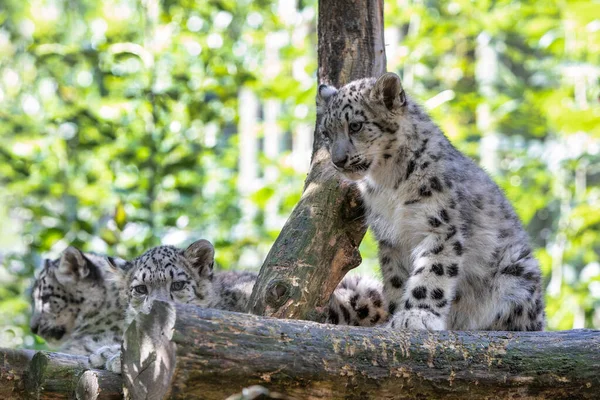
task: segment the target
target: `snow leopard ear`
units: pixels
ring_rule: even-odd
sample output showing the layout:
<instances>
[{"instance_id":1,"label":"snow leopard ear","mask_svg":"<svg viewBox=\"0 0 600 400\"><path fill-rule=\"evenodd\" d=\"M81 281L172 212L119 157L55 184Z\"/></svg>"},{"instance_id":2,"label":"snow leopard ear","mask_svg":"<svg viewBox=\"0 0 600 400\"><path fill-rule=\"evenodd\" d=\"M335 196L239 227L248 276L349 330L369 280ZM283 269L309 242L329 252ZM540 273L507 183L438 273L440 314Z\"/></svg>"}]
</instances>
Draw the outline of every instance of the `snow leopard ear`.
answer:
<instances>
[{"instance_id":1,"label":"snow leopard ear","mask_svg":"<svg viewBox=\"0 0 600 400\"><path fill-rule=\"evenodd\" d=\"M63 285L71 284L86 278L90 273L90 269L87 261L82 252L73 246L70 246L64 250L61 256L56 274L56 279Z\"/></svg>"},{"instance_id":2,"label":"snow leopard ear","mask_svg":"<svg viewBox=\"0 0 600 400\"><path fill-rule=\"evenodd\" d=\"M383 103L388 110L393 111L398 109L406 104L406 96L399 76L393 73L386 73L378 78L371 92L370 99L374 102Z\"/></svg>"},{"instance_id":3,"label":"snow leopard ear","mask_svg":"<svg viewBox=\"0 0 600 400\"><path fill-rule=\"evenodd\" d=\"M213 269L214 261L214 247L209 241L202 239L191 244L184 252L185 257L198 272L209 275Z\"/></svg>"},{"instance_id":4,"label":"snow leopard ear","mask_svg":"<svg viewBox=\"0 0 600 400\"><path fill-rule=\"evenodd\" d=\"M327 105L332 96L336 94L338 90L335 87L324 84L320 84L318 88L316 100L317 110L317 114L320 115L324 113Z\"/></svg>"},{"instance_id":5,"label":"snow leopard ear","mask_svg":"<svg viewBox=\"0 0 600 400\"><path fill-rule=\"evenodd\" d=\"M129 261L117 257L105 256L104 260L108 266L105 270L105 280L111 281L126 280L127 274L133 267L133 263Z\"/></svg>"}]
</instances>

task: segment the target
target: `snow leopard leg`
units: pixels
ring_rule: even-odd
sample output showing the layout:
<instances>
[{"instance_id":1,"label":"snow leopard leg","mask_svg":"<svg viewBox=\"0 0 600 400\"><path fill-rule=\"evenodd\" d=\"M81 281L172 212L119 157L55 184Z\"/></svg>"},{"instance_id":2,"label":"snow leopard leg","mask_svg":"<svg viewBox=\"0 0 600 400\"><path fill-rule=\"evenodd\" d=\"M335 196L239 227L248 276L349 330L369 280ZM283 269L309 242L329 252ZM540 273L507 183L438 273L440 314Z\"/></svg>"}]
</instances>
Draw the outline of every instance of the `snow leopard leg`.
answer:
<instances>
[{"instance_id":1,"label":"snow leopard leg","mask_svg":"<svg viewBox=\"0 0 600 400\"><path fill-rule=\"evenodd\" d=\"M461 241L455 237L451 241L440 235L431 234L422 241L413 254L418 254L409 277L405 284L401 300L390 321L389 326L393 328L411 329L443 330L447 328L447 318L456 287L460 269L463 250Z\"/></svg>"}]
</instances>

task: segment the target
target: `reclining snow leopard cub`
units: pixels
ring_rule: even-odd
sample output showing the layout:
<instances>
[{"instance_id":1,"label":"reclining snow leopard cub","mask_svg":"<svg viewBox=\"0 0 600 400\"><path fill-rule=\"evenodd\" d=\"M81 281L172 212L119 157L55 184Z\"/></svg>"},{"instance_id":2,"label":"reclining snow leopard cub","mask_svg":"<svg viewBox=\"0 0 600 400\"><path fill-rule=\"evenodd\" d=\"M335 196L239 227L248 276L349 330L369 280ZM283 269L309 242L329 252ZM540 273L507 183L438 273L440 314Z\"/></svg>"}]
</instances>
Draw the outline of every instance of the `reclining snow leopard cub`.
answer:
<instances>
[{"instance_id":1,"label":"reclining snow leopard cub","mask_svg":"<svg viewBox=\"0 0 600 400\"><path fill-rule=\"evenodd\" d=\"M384 293L388 300L392 328L476 330L542 330L544 325L544 308L540 271L537 261L533 258L526 233L514 211L502 192L483 170L452 146L446 137L421 108L407 96L397 75L388 72L377 79L371 78L354 81L339 89L325 85L319 85L317 97L318 129L325 139L335 168L348 178L358 182L366 206L368 222L378 241L380 263L384 280Z\"/></svg>"},{"instance_id":2,"label":"reclining snow leopard cub","mask_svg":"<svg viewBox=\"0 0 600 400\"><path fill-rule=\"evenodd\" d=\"M52 346L65 353L88 355L103 346L119 342L122 336L123 312L125 305L120 302L120 288L113 269L115 265L121 270L127 269L128 263L121 259L102 256L90 253L84 253L73 247L68 247L62 254L60 258L55 260L44 260L44 265L33 286L32 295L32 315L29 323L32 332L44 338Z\"/></svg>"},{"instance_id":3,"label":"reclining snow leopard cub","mask_svg":"<svg viewBox=\"0 0 600 400\"><path fill-rule=\"evenodd\" d=\"M148 300L157 298L233 311L244 312L257 275L249 272L221 272L213 274L214 250L209 241L199 240L183 251L172 246L159 246L148 251L131 262L87 253L82 253L71 247L66 250L60 260L49 261L36 282L33 293L34 313L32 320L32 330L49 339L59 331L61 338L69 345L59 347L63 352L90 355L90 365L120 373L120 351L127 304L128 323ZM332 324L370 326L385 322L387 318L387 305L382 294L383 287L380 282L362 276L348 276L340 283L329 303L328 322Z\"/></svg>"}]
</instances>

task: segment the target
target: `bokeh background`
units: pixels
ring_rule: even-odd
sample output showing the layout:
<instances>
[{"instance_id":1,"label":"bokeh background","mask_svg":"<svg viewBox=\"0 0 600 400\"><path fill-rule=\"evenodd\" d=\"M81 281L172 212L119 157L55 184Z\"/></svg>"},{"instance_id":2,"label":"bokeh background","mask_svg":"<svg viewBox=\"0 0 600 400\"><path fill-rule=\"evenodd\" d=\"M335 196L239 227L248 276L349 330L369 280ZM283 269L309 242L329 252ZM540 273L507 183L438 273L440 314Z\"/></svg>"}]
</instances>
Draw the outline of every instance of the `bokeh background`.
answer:
<instances>
[{"instance_id":1,"label":"bokeh background","mask_svg":"<svg viewBox=\"0 0 600 400\"><path fill-rule=\"evenodd\" d=\"M1 0L0 15L0 347L44 348L45 344L28 331L29 289L42 257L56 257L69 243L89 251L130 258L159 243L183 245L201 237L211 240L217 248L217 260L221 268L257 269L300 195L309 162L313 128L316 81L316 0ZM385 5L387 69L401 74L405 88L426 107L454 144L485 167L504 190L528 229L544 272L549 330L600 326L600 1L454 1L389 0ZM370 234L361 246L364 261L360 273L377 274L376 247Z\"/></svg>"}]
</instances>

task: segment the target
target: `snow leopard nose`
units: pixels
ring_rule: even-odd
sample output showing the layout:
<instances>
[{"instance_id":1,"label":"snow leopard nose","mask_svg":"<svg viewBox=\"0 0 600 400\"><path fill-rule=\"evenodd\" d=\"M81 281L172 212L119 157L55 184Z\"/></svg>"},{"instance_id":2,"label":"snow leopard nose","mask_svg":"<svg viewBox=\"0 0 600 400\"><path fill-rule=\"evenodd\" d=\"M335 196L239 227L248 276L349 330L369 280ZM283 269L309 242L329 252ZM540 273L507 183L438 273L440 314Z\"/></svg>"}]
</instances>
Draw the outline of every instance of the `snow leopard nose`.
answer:
<instances>
[{"instance_id":1,"label":"snow leopard nose","mask_svg":"<svg viewBox=\"0 0 600 400\"><path fill-rule=\"evenodd\" d=\"M336 154L336 152L332 152L332 161L335 166L341 169L343 169L344 168L346 164L348 159L348 155L346 153L340 154Z\"/></svg>"},{"instance_id":2,"label":"snow leopard nose","mask_svg":"<svg viewBox=\"0 0 600 400\"><path fill-rule=\"evenodd\" d=\"M30 326L30 328L32 332L32 333L37 335L38 334L39 326L37 323L32 323Z\"/></svg>"},{"instance_id":3,"label":"snow leopard nose","mask_svg":"<svg viewBox=\"0 0 600 400\"><path fill-rule=\"evenodd\" d=\"M344 169L348 160L348 155L350 151L350 145L348 141L342 139L340 140L336 140L333 144L331 148L331 158L334 165L339 169Z\"/></svg>"}]
</instances>

